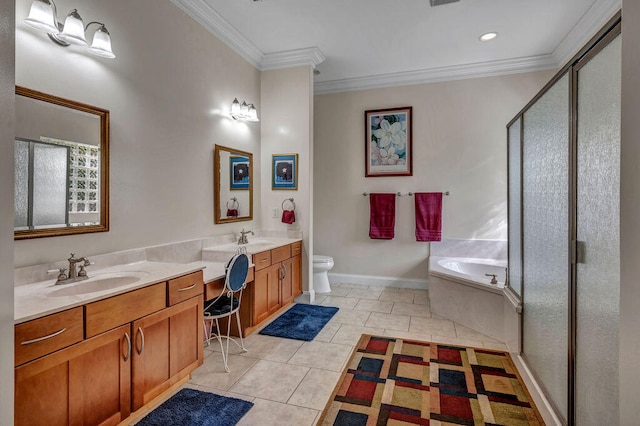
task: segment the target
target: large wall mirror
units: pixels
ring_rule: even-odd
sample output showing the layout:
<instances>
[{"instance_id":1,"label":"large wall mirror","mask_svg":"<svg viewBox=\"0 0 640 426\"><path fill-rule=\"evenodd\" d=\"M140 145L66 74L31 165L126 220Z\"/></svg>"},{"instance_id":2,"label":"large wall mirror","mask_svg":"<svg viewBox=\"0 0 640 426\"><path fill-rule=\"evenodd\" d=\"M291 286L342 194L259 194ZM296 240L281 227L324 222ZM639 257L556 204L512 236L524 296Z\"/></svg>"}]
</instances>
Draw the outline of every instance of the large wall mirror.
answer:
<instances>
[{"instance_id":1,"label":"large wall mirror","mask_svg":"<svg viewBox=\"0 0 640 426\"><path fill-rule=\"evenodd\" d=\"M216 224L252 220L253 216L253 185L252 154L250 153L218 145L215 145L214 152L214 220Z\"/></svg>"},{"instance_id":2,"label":"large wall mirror","mask_svg":"<svg viewBox=\"0 0 640 426\"><path fill-rule=\"evenodd\" d=\"M15 155L15 206L14 235L16 240L22 239L108 231L109 225L108 217L109 141L109 111L96 107L17 86L15 109L16 122Z\"/></svg>"}]
</instances>

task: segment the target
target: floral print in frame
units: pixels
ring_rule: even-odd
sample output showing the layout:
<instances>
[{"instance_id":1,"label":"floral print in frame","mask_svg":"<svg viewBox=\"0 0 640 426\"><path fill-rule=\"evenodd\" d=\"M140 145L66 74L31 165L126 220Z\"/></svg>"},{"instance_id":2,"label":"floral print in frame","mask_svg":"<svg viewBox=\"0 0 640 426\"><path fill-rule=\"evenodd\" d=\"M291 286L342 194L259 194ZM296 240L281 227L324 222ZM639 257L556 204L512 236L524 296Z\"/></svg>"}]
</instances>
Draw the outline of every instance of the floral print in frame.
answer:
<instances>
[{"instance_id":1,"label":"floral print in frame","mask_svg":"<svg viewBox=\"0 0 640 426\"><path fill-rule=\"evenodd\" d=\"M365 177L393 176L412 176L412 107L408 107L372 110L365 111Z\"/></svg>"}]
</instances>

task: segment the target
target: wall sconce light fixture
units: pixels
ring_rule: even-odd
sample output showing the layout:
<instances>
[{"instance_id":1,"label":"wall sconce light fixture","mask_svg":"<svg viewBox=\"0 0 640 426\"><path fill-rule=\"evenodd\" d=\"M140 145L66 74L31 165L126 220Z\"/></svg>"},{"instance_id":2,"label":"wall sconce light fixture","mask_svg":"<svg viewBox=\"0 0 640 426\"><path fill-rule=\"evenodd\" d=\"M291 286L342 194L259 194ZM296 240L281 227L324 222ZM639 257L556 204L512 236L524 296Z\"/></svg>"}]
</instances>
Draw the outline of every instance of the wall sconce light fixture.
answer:
<instances>
[{"instance_id":1,"label":"wall sconce light fixture","mask_svg":"<svg viewBox=\"0 0 640 426\"><path fill-rule=\"evenodd\" d=\"M57 8L53 0L36 0L32 3L29 15L23 22L27 25L39 31L47 32L51 40L62 46L77 45L88 46L85 35L90 25L94 24L98 26L94 33L92 43L88 50L91 53L98 56L108 58L116 58L112 50L110 35L104 24L99 22L94 21L90 22L85 26L77 10L73 9L68 13L63 26L57 19Z\"/></svg>"},{"instance_id":2,"label":"wall sconce light fixture","mask_svg":"<svg viewBox=\"0 0 640 426\"><path fill-rule=\"evenodd\" d=\"M237 120L241 120L253 122L258 122L257 110L253 104L247 104L244 100L241 105L236 97L235 97L231 107L231 117Z\"/></svg>"}]
</instances>

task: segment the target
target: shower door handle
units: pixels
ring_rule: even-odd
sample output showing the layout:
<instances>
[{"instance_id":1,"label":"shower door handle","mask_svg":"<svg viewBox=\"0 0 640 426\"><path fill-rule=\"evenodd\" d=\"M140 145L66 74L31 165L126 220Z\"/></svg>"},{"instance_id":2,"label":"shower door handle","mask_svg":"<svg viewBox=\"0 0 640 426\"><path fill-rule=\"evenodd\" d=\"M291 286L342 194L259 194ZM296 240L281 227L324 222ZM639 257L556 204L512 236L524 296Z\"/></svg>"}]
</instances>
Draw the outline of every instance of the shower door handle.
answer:
<instances>
[{"instance_id":1,"label":"shower door handle","mask_svg":"<svg viewBox=\"0 0 640 426\"><path fill-rule=\"evenodd\" d=\"M585 262L586 250L586 245L585 241L583 241L573 240L574 249L573 252L573 260L572 258L573 263L578 264L583 264L587 262Z\"/></svg>"}]
</instances>

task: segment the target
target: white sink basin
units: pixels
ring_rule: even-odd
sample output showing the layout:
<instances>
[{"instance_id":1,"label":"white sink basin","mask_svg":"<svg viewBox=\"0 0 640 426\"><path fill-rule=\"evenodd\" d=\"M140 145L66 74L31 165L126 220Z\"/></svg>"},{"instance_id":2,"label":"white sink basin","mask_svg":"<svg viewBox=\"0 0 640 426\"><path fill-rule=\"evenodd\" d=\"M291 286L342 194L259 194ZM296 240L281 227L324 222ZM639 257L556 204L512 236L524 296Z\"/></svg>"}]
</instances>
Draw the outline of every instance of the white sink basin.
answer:
<instances>
[{"instance_id":1,"label":"white sink basin","mask_svg":"<svg viewBox=\"0 0 640 426\"><path fill-rule=\"evenodd\" d=\"M124 273L117 273L101 274L84 281L80 281L76 283L59 285L60 288L53 291L48 294L49 296L58 297L80 295L114 289L131 284L135 283L141 280L141 275L148 273L144 272L130 273L126 272Z\"/></svg>"}]
</instances>

